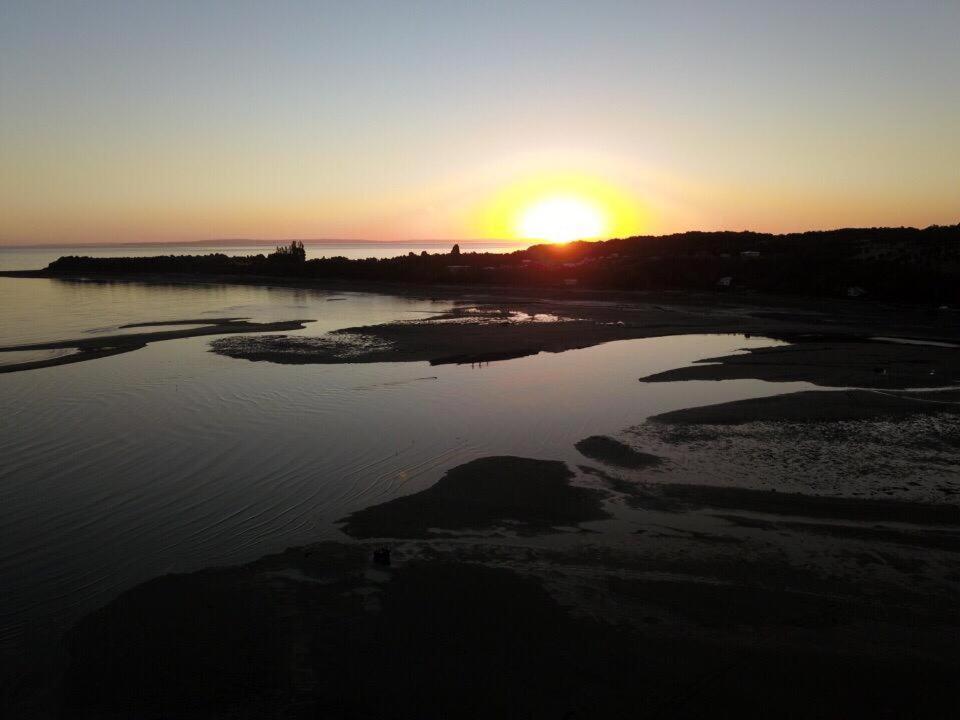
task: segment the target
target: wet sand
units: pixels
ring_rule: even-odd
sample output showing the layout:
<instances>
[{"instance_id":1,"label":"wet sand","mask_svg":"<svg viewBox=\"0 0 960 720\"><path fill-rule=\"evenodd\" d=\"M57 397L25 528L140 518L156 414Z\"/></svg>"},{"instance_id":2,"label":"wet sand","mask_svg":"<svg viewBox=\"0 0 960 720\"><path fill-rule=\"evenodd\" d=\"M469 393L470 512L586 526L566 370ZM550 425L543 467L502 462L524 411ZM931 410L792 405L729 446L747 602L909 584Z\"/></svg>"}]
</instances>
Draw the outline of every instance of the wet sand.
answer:
<instances>
[{"instance_id":1,"label":"wet sand","mask_svg":"<svg viewBox=\"0 0 960 720\"><path fill-rule=\"evenodd\" d=\"M601 507L602 495L595 490L568 485L572 474L563 462L511 457L487 457L452 468L433 486L426 490L359 511L346 518L342 531L355 538L408 538L441 537L451 531L469 531L488 530L498 527L522 534L531 534L555 531L558 526L573 526L585 521L605 519L610 516Z\"/></svg>"},{"instance_id":2,"label":"wet sand","mask_svg":"<svg viewBox=\"0 0 960 720\"><path fill-rule=\"evenodd\" d=\"M44 359L0 366L0 373L16 372L87 361L133 351L144 347L149 343L183 338L232 333L269 332L302 329L309 320L296 320L266 323L250 322L242 318L225 318L219 319L204 318L200 319L171 320L136 323L121 326L121 329L141 327L168 326L192 326L181 329L75 339L0 347L0 353L45 350L73 349L73 353Z\"/></svg>"},{"instance_id":3,"label":"wet sand","mask_svg":"<svg viewBox=\"0 0 960 720\"><path fill-rule=\"evenodd\" d=\"M701 549L694 560L586 546L570 552L533 547L395 544L390 569L370 564L366 546L330 544L290 550L245 566L160 578L125 594L78 625L68 639L73 662L64 687L70 717L286 718L491 717L558 718L693 718L732 714L742 717L837 718L858 716L945 717L956 713L955 613L943 596L921 603L915 595L886 593L882 603L845 573L828 584L806 577L756 545L745 559Z\"/></svg>"},{"instance_id":4,"label":"wet sand","mask_svg":"<svg viewBox=\"0 0 960 720\"><path fill-rule=\"evenodd\" d=\"M307 288L325 291L371 292L456 301L455 310L420 321L402 321L343 329L317 338L261 334L302 328L301 321L262 324L247 330L259 334L246 336L239 325L227 329L235 336L214 341L213 351L235 358L293 364L426 361L435 364L490 362L548 352L560 352L617 340L686 334L743 333L786 340L794 344L784 348L766 348L673 370L642 380L727 379L806 380L823 386L892 388L949 386L960 382L960 348L902 344L871 340L881 338L960 345L960 327L956 312L840 300L810 300L753 294L575 290L552 288L514 288L307 281L286 278L213 276L151 276L111 277L108 282L132 282L152 284L247 284ZM98 338L43 345L47 347L76 347L83 352L37 364L0 368L0 372L78 361L136 349L136 335L119 338ZM143 342L216 333L196 329L165 335L152 332L139 337ZM6 273L17 277L49 277L43 271ZM41 346L25 346L3 350L29 349ZM56 277L56 281L70 283L72 279ZM563 321L541 321L548 317Z\"/></svg>"},{"instance_id":5,"label":"wet sand","mask_svg":"<svg viewBox=\"0 0 960 720\"><path fill-rule=\"evenodd\" d=\"M614 466L632 469L639 469L658 465L662 459L654 455L638 451L623 443L607 436L592 436L579 441L575 445L578 451L586 457Z\"/></svg>"},{"instance_id":6,"label":"wet sand","mask_svg":"<svg viewBox=\"0 0 960 720\"><path fill-rule=\"evenodd\" d=\"M960 384L960 349L925 345L902 344L879 341L850 342L845 340L800 343L794 345L753 349L744 354L704 359L689 367L675 369L642 378L642 382L666 382L688 380L756 379L779 382L804 381L836 387L903 388L945 387Z\"/></svg>"},{"instance_id":7,"label":"wet sand","mask_svg":"<svg viewBox=\"0 0 960 720\"><path fill-rule=\"evenodd\" d=\"M960 668L960 622L954 608L960 596L960 508L954 505L822 497L643 481L651 467L614 474L588 467L578 476L561 462L516 458L484 458L453 469L434 488L353 514L343 527L354 537L378 537L374 543L328 543L289 550L243 566L161 577L133 589L79 623L67 638L70 662L62 690L69 717L108 719L135 717L224 718L490 717L573 718L693 718L735 714L739 717L843 718L857 716L947 717L960 710L954 679ZM466 536L450 530L498 529L507 518L531 532ZM589 521L593 533L557 533L552 525ZM386 543L392 551L389 567L372 561L371 553ZM598 479L611 493L584 486Z\"/></svg>"},{"instance_id":8,"label":"wet sand","mask_svg":"<svg viewBox=\"0 0 960 720\"><path fill-rule=\"evenodd\" d=\"M518 353L555 352L609 340L697 332L747 332L796 340L794 345L737 355L643 379L803 379L832 388L850 385L884 389L807 392L666 413L617 437L590 436L576 447L603 468L543 459L492 457L453 468L432 488L359 511L343 520L342 530L354 540L295 549L239 567L159 578L133 589L79 623L69 637L70 665L64 686L66 716L83 718L404 717L665 718L736 717L843 718L856 716L949 717L960 711L955 684L960 665L960 511L949 475L957 454L949 439L957 391L889 391L950 386L958 376L959 349L867 342L872 335L949 340L960 331L944 319L908 310L733 303L587 301L579 297L471 298L453 312L427 320L347 329L318 342L262 336L223 338L213 348L234 357L277 362L485 362ZM903 474L893 457L900 454L919 475L888 490L873 480ZM390 568L371 563L371 552L387 543L393 552ZM868 439L883 462L861 468ZM741 470L762 487L737 486Z\"/></svg>"},{"instance_id":9,"label":"wet sand","mask_svg":"<svg viewBox=\"0 0 960 720\"><path fill-rule=\"evenodd\" d=\"M960 527L960 506L949 504L936 504L914 503L895 500L816 496L803 494L700 485L664 484L646 489L650 495L672 501L676 510L706 508L729 510L733 509L777 515L814 518L825 518L866 522L891 522Z\"/></svg>"},{"instance_id":10,"label":"wet sand","mask_svg":"<svg viewBox=\"0 0 960 720\"><path fill-rule=\"evenodd\" d=\"M584 320L566 317L564 322L513 321L510 316L518 312L533 318L537 313L529 313L512 306L508 308L465 307L422 321L408 321L343 329L318 339L252 336L219 339L212 344L213 351L235 358L293 364L360 362L428 362L432 365L481 363L534 355L540 352L558 352L591 346L614 340L646 336L641 328L628 328L613 321Z\"/></svg>"},{"instance_id":11,"label":"wet sand","mask_svg":"<svg viewBox=\"0 0 960 720\"><path fill-rule=\"evenodd\" d=\"M691 380L756 379L772 381L806 381L829 387L864 387L885 389L946 387L960 384L960 348L893 342L872 338L893 336L913 342L954 343L960 339L960 325L941 315L926 316L909 309L892 310L883 316L874 308L852 308L839 303L834 311L803 309L777 311L751 303L706 305L694 304L701 299L688 297L666 304L621 297L619 301L595 301L582 298L505 299L474 296L450 312L426 319L342 329L321 338L238 336L214 341L213 351L235 358L282 363L400 362L425 361L435 364L483 363L550 352L561 352L617 340L703 333L742 333L787 340L792 345L753 349L747 353L703 360L694 365L640 378L644 382Z\"/></svg>"},{"instance_id":12,"label":"wet sand","mask_svg":"<svg viewBox=\"0 0 960 720\"><path fill-rule=\"evenodd\" d=\"M926 414L960 414L960 391L949 390L928 392L886 392L863 390L807 391L678 410L654 416L651 421L669 424L699 424L722 425L755 422L788 422L805 423L860 420L883 418L893 419Z\"/></svg>"}]
</instances>

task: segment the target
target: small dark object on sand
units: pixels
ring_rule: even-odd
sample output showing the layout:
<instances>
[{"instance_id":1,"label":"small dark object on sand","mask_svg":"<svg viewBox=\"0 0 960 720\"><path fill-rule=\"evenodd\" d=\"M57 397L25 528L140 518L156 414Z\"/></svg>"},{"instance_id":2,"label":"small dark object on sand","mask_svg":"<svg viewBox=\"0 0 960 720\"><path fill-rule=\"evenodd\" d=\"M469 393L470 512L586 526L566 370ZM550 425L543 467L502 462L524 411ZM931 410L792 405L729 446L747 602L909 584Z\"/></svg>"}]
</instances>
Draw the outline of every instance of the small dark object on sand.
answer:
<instances>
[{"instance_id":1,"label":"small dark object on sand","mask_svg":"<svg viewBox=\"0 0 960 720\"><path fill-rule=\"evenodd\" d=\"M381 547L374 550L373 555L373 562L380 565L389 566L391 563L390 551L389 547Z\"/></svg>"}]
</instances>

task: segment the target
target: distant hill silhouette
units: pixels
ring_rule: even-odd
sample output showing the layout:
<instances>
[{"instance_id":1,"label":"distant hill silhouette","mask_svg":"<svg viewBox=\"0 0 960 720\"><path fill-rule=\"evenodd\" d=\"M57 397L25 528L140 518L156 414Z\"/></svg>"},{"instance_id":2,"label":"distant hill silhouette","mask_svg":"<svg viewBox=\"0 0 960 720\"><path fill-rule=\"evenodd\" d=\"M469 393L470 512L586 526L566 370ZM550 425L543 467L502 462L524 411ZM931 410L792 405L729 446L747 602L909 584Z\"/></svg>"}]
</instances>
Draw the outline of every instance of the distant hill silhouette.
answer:
<instances>
[{"instance_id":1,"label":"distant hill silhouette","mask_svg":"<svg viewBox=\"0 0 960 720\"><path fill-rule=\"evenodd\" d=\"M394 282L489 284L512 286L551 286L627 290L735 290L796 295L945 303L960 302L960 225L922 228L856 228L783 234L696 231L660 236L639 236L592 242L579 241L562 245L538 245L508 254L461 252L455 245L453 252L410 254L387 259L334 257L306 260L302 246L278 247L275 253L232 257L223 254L122 258L61 257L46 268L50 275L95 274L119 275L158 274L236 275Z\"/></svg>"}]
</instances>

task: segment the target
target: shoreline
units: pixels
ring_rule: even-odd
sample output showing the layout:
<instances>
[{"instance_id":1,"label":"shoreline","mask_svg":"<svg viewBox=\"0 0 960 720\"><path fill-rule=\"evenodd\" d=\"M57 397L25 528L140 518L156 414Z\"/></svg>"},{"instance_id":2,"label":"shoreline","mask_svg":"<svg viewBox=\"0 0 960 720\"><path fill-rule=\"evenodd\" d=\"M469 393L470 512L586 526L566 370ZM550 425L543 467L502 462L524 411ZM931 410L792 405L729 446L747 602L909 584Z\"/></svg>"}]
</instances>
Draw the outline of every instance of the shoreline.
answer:
<instances>
[{"instance_id":1,"label":"shoreline","mask_svg":"<svg viewBox=\"0 0 960 720\"><path fill-rule=\"evenodd\" d=\"M427 319L341 329L324 337L372 337L378 342L352 355L318 344L300 359L297 339L262 335L297 328L205 318L205 327L83 340L108 347L198 335L234 333L218 342L267 340L278 343L273 355L246 358L274 362L476 362L516 353L559 352L615 340L697 333L745 333L793 342L788 346L728 356L661 373L660 380L802 377L825 387L842 388L857 360L859 379L884 383L882 391L827 389L678 410L649 418L646 424L686 435L663 442L706 461L687 471L641 433L586 437L575 445L584 462L489 456L448 469L445 477L425 490L368 506L339 521L343 542L300 546L250 563L161 577L137 585L79 621L69 635L70 658L63 685L68 707L87 718L112 719L130 712L208 720L281 710L290 718L373 712L381 701L396 707L426 707L448 716L465 702L496 716L512 709L485 705L495 696L452 681L453 696L433 694L438 671L480 677L519 644L533 654L498 677L510 694L535 691L531 716L555 718L572 711L590 718L599 707L611 718L637 712L636 696L667 713L684 697L690 717L745 701L728 689L732 671L762 678L756 715L793 694L798 682L812 682L803 710L861 709L874 698L877 710L914 708L918 691L932 710L950 706L960 653L944 639L959 631L952 609L960 598L960 486L946 482L937 497L883 496L884 487L862 486L803 490L737 486L728 455L710 453L715 445L741 456L739 431L759 425L793 433L794 422L824 427L811 455L832 436L854 443L861 423L885 422L884 439L931 462L930 427L910 437L892 434L901 423L953 416L957 390L889 392L899 386L914 387L933 357L941 379L960 372L960 348L893 344L872 337L954 340L960 329L914 308L749 297L749 302L685 293L636 294L477 288L406 287L405 293L455 300L455 308ZM752 472L794 478L799 466L788 441L753 438L757 455L744 455ZM589 700L577 695L578 676L558 687L566 667L587 667L592 674ZM319 291L396 293L395 288L309 283ZM506 634L490 633L486 618L504 613L515 619ZM855 474L857 457L823 456L842 473ZM372 550L386 546L393 552L390 567L371 562ZM134 325L188 324L197 320L162 320ZM24 347L76 346L77 339ZM546 648L563 662L538 662ZM407 667L409 655L437 662ZM348 670L377 657L364 674ZM873 372L880 365L917 372ZM171 681L184 693L164 694Z\"/></svg>"},{"instance_id":2,"label":"shoreline","mask_svg":"<svg viewBox=\"0 0 960 720\"><path fill-rule=\"evenodd\" d=\"M901 302L790 294L774 294L751 290L633 289L613 289L548 285L519 285L475 283L419 283L414 281L356 280L292 277L288 275L252 275L196 273L130 273L54 272L39 270L0 270L0 277L60 280L66 282L125 282L151 284L228 284L300 288L337 292L354 292L447 299L465 296L469 298L488 296L525 299L540 298L555 300L587 300L613 302L622 301L677 302L694 305L707 302L720 307L750 305L761 309L773 306L811 311L828 309L867 313L891 309L928 312L933 304L929 302ZM943 311L954 318L960 311Z\"/></svg>"},{"instance_id":3,"label":"shoreline","mask_svg":"<svg viewBox=\"0 0 960 720\"><path fill-rule=\"evenodd\" d=\"M285 717L376 715L380 702L445 717L466 704L484 718L530 703L526 717L554 718L571 711L587 716L627 717L636 710L636 697L676 718L677 698L684 698L682 718L736 707L741 717L766 717L770 706L795 693L798 681L813 685L793 703L804 718L842 709L854 713L868 706L931 717L957 707L954 681L960 658L949 638L957 629L952 578L936 565L951 566L960 548L960 507L810 496L672 484L618 488L638 519L638 528L616 537L597 527L563 530L537 520L532 535L503 521L518 512L507 495L488 497L481 486L501 472L497 485L524 483L532 462L573 491L564 464L518 458L485 458L450 470L460 481L373 506L345 520L355 540L301 546L242 565L164 576L133 588L79 622L68 635L71 661L64 684L68 706L92 718L112 718L125 709L159 716L230 718L240 709L251 717L281 707ZM764 679L747 697L727 689L733 670ZM614 523L596 516L597 506L576 501L578 519ZM498 677L495 693L473 686L473 677ZM165 690L172 675L185 690L172 696ZM383 548L391 550L388 565L370 559ZM438 526L471 530L459 533L423 532ZM878 565L897 575L896 583L874 569ZM563 684L556 683L572 666L579 669ZM521 512L541 514L535 503ZM577 540L553 544L556 535Z\"/></svg>"},{"instance_id":4,"label":"shoreline","mask_svg":"<svg viewBox=\"0 0 960 720\"><path fill-rule=\"evenodd\" d=\"M945 387L960 384L960 348L921 344L955 345L960 342L960 326L951 313L933 313L923 308L752 295L608 291L581 289L303 281L263 277L153 275L139 276L94 276L89 282L128 282L152 284L212 284L233 283L266 287L301 287L326 292L358 292L453 301L455 308L420 322L395 321L378 325L343 328L316 340L263 334L302 328L302 321L230 327L231 337L216 341L214 351L235 358L291 364L424 361L436 364L482 363L548 352L562 352L612 341L677 335L727 333L761 336L792 343L786 347L773 347L705 361L640 379L644 382L749 378L779 381L803 380L828 387L868 387L882 389ZM5 347L4 351L78 347L85 352L0 368L1 373L69 363L133 350L147 342L217 333L202 329ZM22 271L17 276L75 282L79 279L40 271ZM512 315L519 314L533 322L512 322ZM537 317L551 317L561 322L536 322Z\"/></svg>"},{"instance_id":5,"label":"shoreline","mask_svg":"<svg viewBox=\"0 0 960 720\"><path fill-rule=\"evenodd\" d=\"M75 349L74 353L50 358L0 366L0 373L10 373L57 366L99 359L138 350L153 342L194 337L235 333L285 331L303 329L310 320L296 320L267 323L253 323L242 318L202 319L193 319L130 323L119 328L189 325L202 325L185 329L83 338L0 347L0 360L3 353L42 350Z\"/></svg>"}]
</instances>

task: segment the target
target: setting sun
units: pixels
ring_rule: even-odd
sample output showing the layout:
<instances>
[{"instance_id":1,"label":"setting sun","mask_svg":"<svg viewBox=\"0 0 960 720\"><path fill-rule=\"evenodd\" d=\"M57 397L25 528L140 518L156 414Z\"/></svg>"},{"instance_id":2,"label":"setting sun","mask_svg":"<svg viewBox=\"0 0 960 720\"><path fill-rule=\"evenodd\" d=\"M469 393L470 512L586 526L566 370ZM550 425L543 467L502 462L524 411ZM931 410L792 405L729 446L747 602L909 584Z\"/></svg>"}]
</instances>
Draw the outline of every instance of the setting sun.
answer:
<instances>
[{"instance_id":1,"label":"setting sun","mask_svg":"<svg viewBox=\"0 0 960 720\"><path fill-rule=\"evenodd\" d=\"M596 205L575 197L559 196L544 199L533 204L522 213L517 228L518 235L525 238L555 242L567 242L571 240L597 238L606 232L607 223L604 214Z\"/></svg>"},{"instance_id":2,"label":"setting sun","mask_svg":"<svg viewBox=\"0 0 960 720\"><path fill-rule=\"evenodd\" d=\"M635 196L595 176L583 173L549 171L534 173L505 184L480 208L476 224L477 235L526 241L543 241L559 243L582 239L592 240L614 236L626 236L641 232L647 225L641 204Z\"/></svg>"}]
</instances>

